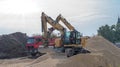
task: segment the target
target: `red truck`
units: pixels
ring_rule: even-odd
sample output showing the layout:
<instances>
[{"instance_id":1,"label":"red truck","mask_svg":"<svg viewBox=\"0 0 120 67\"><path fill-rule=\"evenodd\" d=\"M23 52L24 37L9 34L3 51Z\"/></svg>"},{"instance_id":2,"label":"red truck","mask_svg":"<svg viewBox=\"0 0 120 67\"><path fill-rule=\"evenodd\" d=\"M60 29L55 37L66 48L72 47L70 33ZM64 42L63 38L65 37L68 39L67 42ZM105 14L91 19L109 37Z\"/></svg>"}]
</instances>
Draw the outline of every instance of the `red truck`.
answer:
<instances>
[{"instance_id":1,"label":"red truck","mask_svg":"<svg viewBox=\"0 0 120 67\"><path fill-rule=\"evenodd\" d=\"M39 53L40 53L38 50L38 49L41 45L42 47L44 43L43 44L43 39L45 39L41 36L34 36L32 37L28 37L26 47L28 51L28 53L32 55L33 56L34 56ZM51 38L47 41L49 41L48 44L48 46L54 46L55 45L54 40L55 42L55 38Z\"/></svg>"}]
</instances>

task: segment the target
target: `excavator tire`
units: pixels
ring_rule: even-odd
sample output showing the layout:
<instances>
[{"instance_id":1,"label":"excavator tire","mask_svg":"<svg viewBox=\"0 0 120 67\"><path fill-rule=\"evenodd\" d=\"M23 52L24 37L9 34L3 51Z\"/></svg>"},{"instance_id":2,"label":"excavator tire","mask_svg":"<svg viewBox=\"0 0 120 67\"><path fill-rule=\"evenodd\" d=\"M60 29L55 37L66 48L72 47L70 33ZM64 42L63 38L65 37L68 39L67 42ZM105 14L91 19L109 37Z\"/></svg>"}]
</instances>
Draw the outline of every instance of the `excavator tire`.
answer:
<instances>
[{"instance_id":1,"label":"excavator tire","mask_svg":"<svg viewBox=\"0 0 120 67\"><path fill-rule=\"evenodd\" d=\"M39 53L38 49L32 49L28 52L30 52L30 55L34 57L35 56Z\"/></svg>"},{"instance_id":2,"label":"excavator tire","mask_svg":"<svg viewBox=\"0 0 120 67\"><path fill-rule=\"evenodd\" d=\"M66 53L67 57L69 57L73 56L75 52L74 49L70 48L66 48L65 51L65 55Z\"/></svg>"},{"instance_id":3,"label":"excavator tire","mask_svg":"<svg viewBox=\"0 0 120 67\"><path fill-rule=\"evenodd\" d=\"M31 53L31 56L34 56L32 57L36 56L37 53Z\"/></svg>"}]
</instances>

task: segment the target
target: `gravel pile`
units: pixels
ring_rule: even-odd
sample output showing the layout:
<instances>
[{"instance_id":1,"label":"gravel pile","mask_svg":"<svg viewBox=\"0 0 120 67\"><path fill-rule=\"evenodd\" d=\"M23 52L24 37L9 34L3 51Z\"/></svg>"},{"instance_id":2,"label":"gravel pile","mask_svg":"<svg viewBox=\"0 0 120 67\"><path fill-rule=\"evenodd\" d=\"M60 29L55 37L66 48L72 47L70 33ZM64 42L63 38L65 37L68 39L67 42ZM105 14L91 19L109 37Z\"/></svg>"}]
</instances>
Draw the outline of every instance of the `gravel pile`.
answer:
<instances>
[{"instance_id":1,"label":"gravel pile","mask_svg":"<svg viewBox=\"0 0 120 67\"><path fill-rule=\"evenodd\" d=\"M73 56L66 60L65 62L58 64L58 67L120 67L120 49L107 40L100 36L96 36L94 37L93 37L87 41L86 49L90 50L91 53L87 54L81 54Z\"/></svg>"},{"instance_id":2,"label":"gravel pile","mask_svg":"<svg viewBox=\"0 0 120 67\"><path fill-rule=\"evenodd\" d=\"M27 38L26 34L18 32L15 32L17 33L13 33L8 35L1 35L0 38L0 58L2 59L7 58L11 58L16 57L25 56L25 49L26 51L25 46Z\"/></svg>"}]
</instances>

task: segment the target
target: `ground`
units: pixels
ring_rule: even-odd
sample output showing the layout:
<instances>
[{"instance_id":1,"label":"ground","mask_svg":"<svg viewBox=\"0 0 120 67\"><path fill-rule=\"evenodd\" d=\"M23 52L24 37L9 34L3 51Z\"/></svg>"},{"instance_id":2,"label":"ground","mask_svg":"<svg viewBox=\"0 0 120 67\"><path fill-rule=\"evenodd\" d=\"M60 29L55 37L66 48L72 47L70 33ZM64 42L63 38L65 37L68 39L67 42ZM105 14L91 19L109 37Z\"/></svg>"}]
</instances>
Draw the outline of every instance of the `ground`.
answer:
<instances>
[{"instance_id":1,"label":"ground","mask_svg":"<svg viewBox=\"0 0 120 67\"><path fill-rule=\"evenodd\" d=\"M91 53L82 54L78 54L71 57L67 58L64 53L59 53L54 51L52 48L40 49L40 51L47 53L43 55L35 59L35 58L24 57L11 59L3 59L5 60L1 59L0 62L0 67L120 67L120 48L119 48L115 46L107 40L100 36L94 36L87 40L87 44L85 48L86 49L90 51Z\"/></svg>"}]
</instances>

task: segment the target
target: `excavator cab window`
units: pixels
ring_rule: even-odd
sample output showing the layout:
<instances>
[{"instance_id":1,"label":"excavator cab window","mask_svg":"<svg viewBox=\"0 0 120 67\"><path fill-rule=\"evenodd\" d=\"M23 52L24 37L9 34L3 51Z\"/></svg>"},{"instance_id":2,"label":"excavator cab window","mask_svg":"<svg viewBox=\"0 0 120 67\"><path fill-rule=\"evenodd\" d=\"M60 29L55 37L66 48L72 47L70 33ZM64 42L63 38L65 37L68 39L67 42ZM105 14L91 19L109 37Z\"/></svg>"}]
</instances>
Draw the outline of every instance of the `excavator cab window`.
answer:
<instances>
[{"instance_id":1,"label":"excavator cab window","mask_svg":"<svg viewBox=\"0 0 120 67\"><path fill-rule=\"evenodd\" d=\"M76 31L71 31L70 38L71 45L72 44L80 44L80 36L81 38L80 32L79 32L75 30Z\"/></svg>"},{"instance_id":2,"label":"excavator cab window","mask_svg":"<svg viewBox=\"0 0 120 67\"><path fill-rule=\"evenodd\" d=\"M80 32L77 32L76 34L76 38L79 39L80 39L81 35L80 36Z\"/></svg>"},{"instance_id":3,"label":"excavator cab window","mask_svg":"<svg viewBox=\"0 0 120 67\"><path fill-rule=\"evenodd\" d=\"M65 44L69 44L70 42L69 38L70 40L70 32L65 32L64 39L63 43Z\"/></svg>"},{"instance_id":4,"label":"excavator cab window","mask_svg":"<svg viewBox=\"0 0 120 67\"><path fill-rule=\"evenodd\" d=\"M81 36L80 32L76 32L76 44L80 44L81 40Z\"/></svg>"},{"instance_id":5,"label":"excavator cab window","mask_svg":"<svg viewBox=\"0 0 120 67\"><path fill-rule=\"evenodd\" d=\"M69 38L70 34L70 32L66 32L66 38Z\"/></svg>"},{"instance_id":6,"label":"excavator cab window","mask_svg":"<svg viewBox=\"0 0 120 67\"><path fill-rule=\"evenodd\" d=\"M28 38L27 43L30 44L34 43L35 39L34 41L34 38Z\"/></svg>"}]
</instances>

